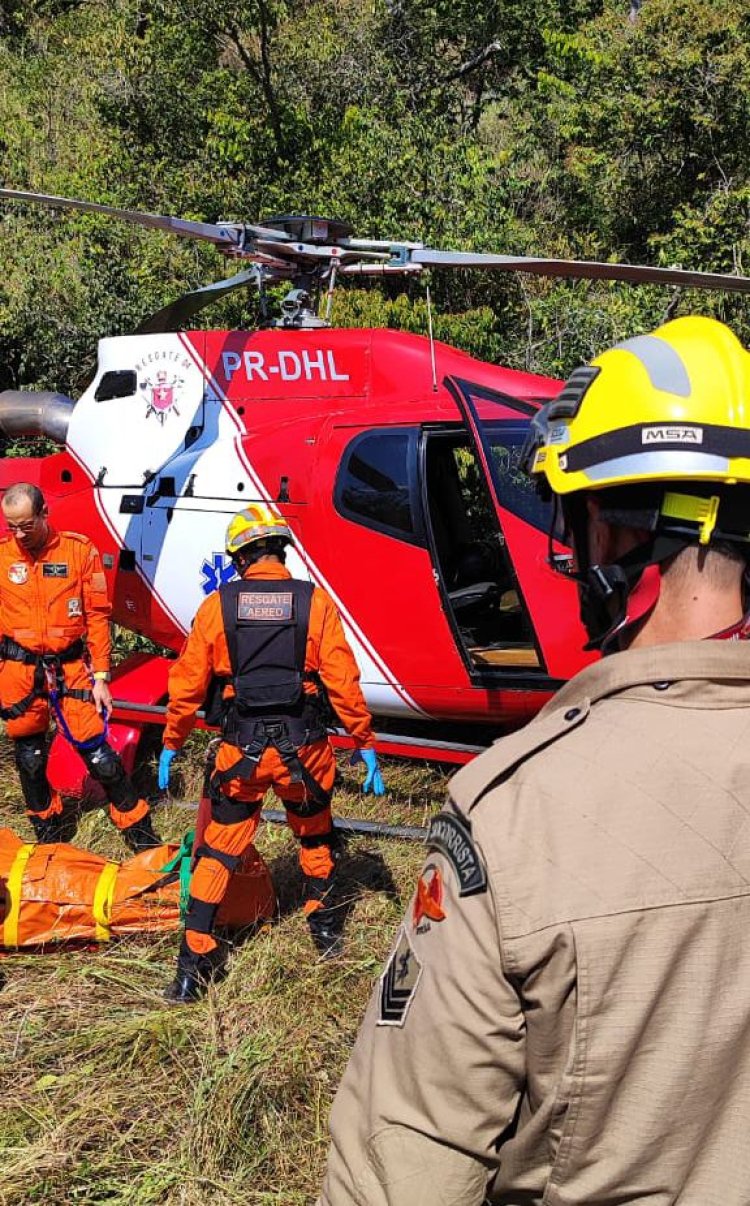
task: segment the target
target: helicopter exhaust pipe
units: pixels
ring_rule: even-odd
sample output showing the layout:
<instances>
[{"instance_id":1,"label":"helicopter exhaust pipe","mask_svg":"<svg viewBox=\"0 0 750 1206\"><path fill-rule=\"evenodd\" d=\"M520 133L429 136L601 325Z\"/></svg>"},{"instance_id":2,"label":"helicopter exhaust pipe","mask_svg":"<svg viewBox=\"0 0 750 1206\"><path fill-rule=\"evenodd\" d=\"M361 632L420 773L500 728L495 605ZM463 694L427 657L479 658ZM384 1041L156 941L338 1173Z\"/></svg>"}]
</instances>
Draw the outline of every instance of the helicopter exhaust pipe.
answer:
<instances>
[{"instance_id":1,"label":"helicopter exhaust pipe","mask_svg":"<svg viewBox=\"0 0 750 1206\"><path fill-rule=\"evenodd\" d=\"M49 391L21 391L7 390L0 393L0 436L9 439L21 436L45 436L61 446L65 444L70 418L75 404L74 400L60 393Z\"/></svg>"}]
</instances>

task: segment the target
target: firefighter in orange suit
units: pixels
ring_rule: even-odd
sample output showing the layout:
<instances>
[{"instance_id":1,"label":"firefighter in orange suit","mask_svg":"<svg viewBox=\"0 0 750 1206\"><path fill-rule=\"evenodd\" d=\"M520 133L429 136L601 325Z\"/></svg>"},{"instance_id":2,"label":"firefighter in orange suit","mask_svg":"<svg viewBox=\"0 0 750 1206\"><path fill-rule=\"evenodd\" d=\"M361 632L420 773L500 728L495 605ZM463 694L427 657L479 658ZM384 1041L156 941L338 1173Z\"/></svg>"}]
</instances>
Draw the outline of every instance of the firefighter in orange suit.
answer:
<instances>
[{"instance_id":1,"label":"firefighter in orange suit","mask_svg":"<svg viewBox=\"0 0 750 1206\"><path fill-rule=\"evenodd\" d=\"M299 860L305 883L305 910L314 943L324 958L338 952L342 942L340 911L333 908L330 895L335 864L334 835L330 804L336 766L326 727L321 686L345 728L355 740L368 769L364 787L382 795L384 789L373 745L371 719L359 685L359 672L333 601L323 590L293 578L285 566L285 548L293 539L287 524L265 504L254 503L234 517L227 530L226 547L241 577L221 588L202 603L182 652L170 673L168 714L159 771L159 787L168 787L170 763L190 732L214 676L221 682L223 697L222 736L211 786L211 817L194 865L186 924L175 981L166 995L173 1001L190 1001L202 995L216 966L218 945L213 935L214 920L231 876L258 829L262 799L271 786L286 807L288 823L300 841Z\"/></svg>"},{"instance_id":2,"label":"firefighter in orange suit","mask_svg":"<svg viewBox=\"0 0 750 1206\"><path fill-rule=\"evenodd\" d=\"M148 802L137 795L118 756L106 740L106 715L112 707L109 683L110 638L109 619L111 610L99 554L87 537L72 532L57 532L50 523L43 495L36 486L21 482L6 490L1 507L9 533L0 539L0 714L11 740L28 815L39 843L61 841L64 826L62 799L50 789L46 776L47 748L46 735L52 709L60 732L78 750L92 777L102 785L108 797L110 817L133 851L160 844L151 824Z\"/></svg>"}]
</instances>

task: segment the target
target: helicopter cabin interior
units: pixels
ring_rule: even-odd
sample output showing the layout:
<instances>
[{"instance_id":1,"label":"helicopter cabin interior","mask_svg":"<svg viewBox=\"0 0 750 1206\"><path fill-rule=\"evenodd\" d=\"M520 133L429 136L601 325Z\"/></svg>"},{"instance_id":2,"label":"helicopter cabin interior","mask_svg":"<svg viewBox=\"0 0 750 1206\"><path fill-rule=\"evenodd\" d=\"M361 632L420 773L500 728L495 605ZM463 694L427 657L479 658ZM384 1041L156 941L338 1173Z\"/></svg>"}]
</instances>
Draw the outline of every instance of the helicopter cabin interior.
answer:
<instances>
[{"instance_id":1,"label":"helicopter cabin interior","mask_svg":"<svg viewBox=\"0 0 750 1206\"><path fill-rule=\"evenodd\" d=\"M475 446L466 428L452 424L368 430L352 439L340 465L334 499L338 512L351 520L429 549L444 611L466 664L475 677L501 670L535 671L543 669L534 631L502 529ZM491 450L493 482L501 506L546 535L549 511L519 466L528 424L520 417L516 420L500 420L482 423L486 446Z\"/></svg>"},{"instance_id":2,"label":"helicopter cabin interior","mask_svg":"<svg viewBox=\"0 0 750 1206\"><path fill-rule=\"evenodd\" d=\"M436 431L425 433L423 450L426 513L430 531L433 560L443 587L444 599L464 650L473 667L540 667L533 631L501 529L476 453L465 435ZM518 503L524 503L525 486L516 483L517 463L526 433L522 428L513 433L507 428L490 433L496 476L505 487L501 500L506 504L508 495L519 494Z\"/></svg>"}]
</instances>

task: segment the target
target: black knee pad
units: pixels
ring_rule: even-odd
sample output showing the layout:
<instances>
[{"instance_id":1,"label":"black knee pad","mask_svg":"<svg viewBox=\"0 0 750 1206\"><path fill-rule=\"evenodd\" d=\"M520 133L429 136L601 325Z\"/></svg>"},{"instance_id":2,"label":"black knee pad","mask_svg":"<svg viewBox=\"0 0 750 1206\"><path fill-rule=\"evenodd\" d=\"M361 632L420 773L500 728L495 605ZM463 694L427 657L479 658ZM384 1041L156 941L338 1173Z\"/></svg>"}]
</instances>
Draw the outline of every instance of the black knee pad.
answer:
<instances>
[{"instance_id":1,"label":"black knee pad","mask_svg":"<svg viewBox=\"0 0 750 1206\"><path fill-rule=\"evenodd\" d=\"M46 737L43 733L14 739L14 755L24 797L28 809L32 811L43 811L50 804L50 792L46 777L47 755Z\"/></svg>"},{"instance_id":2,"label":"black knee pad","mask_svg":"<svg viewBox=\"0 0 750 1206\"><path fill-rule=\"evenodd\" d=\"M211 796L211 819L216 823L222 825L230 825L240 823L248 820L261 809L261 801L249 802L233 799L220 792L217 796Z\"/></svg>"},{"instance_id":3,"label":"black knee pad","mask_svg":"<svg viewBox=\"0 0 750 1206\"><path fill-rule=\"evenodd\" d=\"M125 770L120 757L108 743L104 742L96 750L81 754L91 775L103 787L110 801L121 811L127 811L137 804L138 797Z\"/></svg>"},{"instance_id":4,"label":"black knee pad","mask_svg":"<svg viewBox=\"0 0 750 1206\"><path fill-rule=\"evenodd\" d=\"M291 801L281 798L285 809L289 812L303 819L309 819L317 815L330 807L331 799L331 793L323 793L321 789L320 798L316 799L309 797L305 800L301 802L295 801Z\"/></svg>"}]
</instances>

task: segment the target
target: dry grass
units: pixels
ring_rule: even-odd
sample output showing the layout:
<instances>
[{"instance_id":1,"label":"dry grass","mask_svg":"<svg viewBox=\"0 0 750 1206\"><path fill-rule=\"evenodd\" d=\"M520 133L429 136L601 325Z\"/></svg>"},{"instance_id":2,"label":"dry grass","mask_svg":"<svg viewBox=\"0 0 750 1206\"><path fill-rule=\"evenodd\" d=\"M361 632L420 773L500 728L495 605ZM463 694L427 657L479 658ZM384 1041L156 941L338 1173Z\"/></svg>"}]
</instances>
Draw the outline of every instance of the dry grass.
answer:
<instances>
[{"instance_id":1,"label":"dry grass","mask_svg":"<svg viewBox=\"0 0 750 1206\"><path fill-rule=\"evenodd\" d=\"M341 864L341 880L350 908L344 957L329 965L316 960L298 904L300 889L294 841L284 826L263 826L258 845L271 866L279 893L281 914L278 923L236 948L227 977L202 1003L188 1008L167 1007L160 995L172 972L178 936L124 940L99 949L10 955L0 965L7 976L0 1029L0 1205L95 1203L202 1205L254 1204L295 1206L314 1201L325 1161L328 1110L369 994L422 860L419 844L351 838ZM342 760L343 781L335 800L337 814L421 825L442 800L446 778L435 771L393 762L384 768L390 795L380 802L360 797L356 773ZM0 740L0 822L28 836L8 744ZM100 810L82 817L76 843L121 858L123 845ZM156 824L163 837L176 840L193 820L190 812L173 804L157 809ZM204 738L196 734L191 755L183 761L181 795L197 798Z\"/></svg>"}]
</instances>

